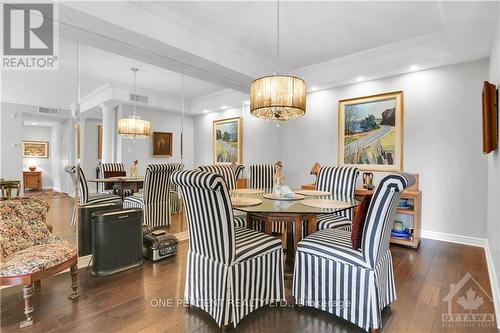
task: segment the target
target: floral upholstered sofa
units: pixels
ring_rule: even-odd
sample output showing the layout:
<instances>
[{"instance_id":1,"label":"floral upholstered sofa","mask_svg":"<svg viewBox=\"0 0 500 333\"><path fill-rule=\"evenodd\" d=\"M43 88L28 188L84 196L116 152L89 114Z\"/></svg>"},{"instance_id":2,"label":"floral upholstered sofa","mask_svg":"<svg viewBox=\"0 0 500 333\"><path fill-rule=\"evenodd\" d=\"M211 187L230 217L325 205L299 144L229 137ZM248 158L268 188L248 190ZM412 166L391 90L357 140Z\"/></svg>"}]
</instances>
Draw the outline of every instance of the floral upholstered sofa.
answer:
<instances>
[{"instance_id":1,"label":"floral upholstered sofa","mask_svg":"<svg viewBox=\"0 0 500 333\"><path fill-rule=\"evenodd\" d=\"M23 285L24 311L26 318L21 324L22 328L33 324L32 314L33 310L32 300L33 292L33 284L40 286L40 280L46 277L57 273L71 267L72 283L72 293L69 299L75 299L79 296L78 291L77 251L69 242L51 233L46 224L46 217L48 210L48 205L44 200L28 198L16 198L0 201L0 277L2 285Z\"/></svg>"}]
</instances>

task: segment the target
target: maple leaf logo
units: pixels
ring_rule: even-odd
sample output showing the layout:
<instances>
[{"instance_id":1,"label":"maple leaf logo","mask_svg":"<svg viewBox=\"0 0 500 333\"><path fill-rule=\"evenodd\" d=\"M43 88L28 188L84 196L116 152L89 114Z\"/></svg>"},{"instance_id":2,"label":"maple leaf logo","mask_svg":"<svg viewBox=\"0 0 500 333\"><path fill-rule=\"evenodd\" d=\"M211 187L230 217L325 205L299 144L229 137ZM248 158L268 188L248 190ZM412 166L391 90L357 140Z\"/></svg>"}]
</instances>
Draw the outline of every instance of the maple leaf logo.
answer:
<instances>
[{"instance_id":1,"label":"maple leaf logo","mask_svg":"<svg viewBox=\"0 0 500 333\"><path fill-rule=\"evenodd\" d=\"M476 296L476 292L470 288L469 289L466 293L466 297L462 296L458 299L457 303L462 306L465 310L469 310L469 312L472 312L472 310L477 310L484 302L483 297Z\"/></svg>"}]
</instances>

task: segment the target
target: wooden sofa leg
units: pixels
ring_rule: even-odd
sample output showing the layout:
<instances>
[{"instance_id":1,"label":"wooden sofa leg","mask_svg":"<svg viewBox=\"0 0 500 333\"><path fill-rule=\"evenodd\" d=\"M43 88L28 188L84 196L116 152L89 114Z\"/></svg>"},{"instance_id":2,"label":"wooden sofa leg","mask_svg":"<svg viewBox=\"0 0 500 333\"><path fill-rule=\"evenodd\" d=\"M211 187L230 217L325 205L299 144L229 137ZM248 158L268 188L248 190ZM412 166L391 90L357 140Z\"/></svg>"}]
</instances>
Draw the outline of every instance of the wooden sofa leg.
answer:
<instances>
[{"instance_id":1,"label":"wooden sofa leg","mask_svg":"<svg viewBox=\"0 0 500 333\"><path fill-rule=\"evenodd\" d=\"M72 283L71 286L72 290L72 294L68 297L70 300L74 300L78 298L80 295L78 291L78 268L76 263L75 265L71 266L70 270L71 274L71 279Z\"/></svg>"},{"instance_id":2,"label":"wooden sofa leg","mask_svg":"<svg viewBox=\"0 0 500 333\"><path fill-rule=\"evenodd\" d=\"M33 305L33 284L23 286L23 290L24 308L24 312L26 319L20 323L20 328L24 328L33 325L33 321L32 314L34 310Z\"/></svg>"},{"instance_id":3,"label":"wooden sofa leg","mask_svg":"<svg viewBox=\"0 0 500 333\"><path fill-rule=\"evenodd\" d=\"M34 281L34 287L35 291L40 291L41 289L41 280L36 280L38 281Z\"/></svg>"}]
</instances>

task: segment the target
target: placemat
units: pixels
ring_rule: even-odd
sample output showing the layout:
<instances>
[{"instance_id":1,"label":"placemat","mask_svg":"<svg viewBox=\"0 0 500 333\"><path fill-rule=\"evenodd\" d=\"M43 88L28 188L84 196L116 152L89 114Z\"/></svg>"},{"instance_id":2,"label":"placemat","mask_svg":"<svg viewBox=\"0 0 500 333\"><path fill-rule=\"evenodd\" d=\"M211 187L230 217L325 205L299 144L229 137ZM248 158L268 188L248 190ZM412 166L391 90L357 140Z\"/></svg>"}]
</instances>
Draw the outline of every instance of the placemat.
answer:
<instances>
[{"instance_id":1,"label":"placemat","mask_svg":"<svg viewBox=\"0 0 500 333\"><path fill-rule=\"evenodd\" d=\"M257 198L245 197L233 197L231 198L232 206L237 207L251 206L255 206L261 204L262 202L262 200Z\"/></svg>"},{"instance_id":2,"label":"placemat","mask_svg":"<svg viewBox=\"0 0 500 333\"><path fill-rule=\"evenodd\" d=\"M338 209L347 208L351 206L347 203L342 201L323 199L308 199L301 201L301 203L307 206L318 208L329 209Z\"/></svg>"},{"instance_id":3,"label":"placemat","mask_svg":"<svg viewBox=\"0 0 500 333\"><path fill-rule=\"evenodd\" d=\"M229 192L232 194L238 195L249 194L247 195L254 194L260 194L264 193L264 190L260 189L234 189Z\"/></svg>"},{"instance_id":4,"label":"placemat","mask_svg":"<svg viewBox=\"0 0 500 333\"><path fill-rule=\"evenodd\" d=\"M309 190L296 190L295 193L307 196L319 196L330 195L333 193L325 191Z\"/></svg>"},{"instance_id":5,"label":"placemat","mask_svg":"<svg viewBox=\"0 0 500 333\"><path fill-rule=\"evenodd\" d=\"M290 201L292 201L301 200L305 198L305 196L299 194L295 194L295 197L278 197L273 193L271 194L264 194L263 197L271 200Z\"/></svg>"}]
</instances>

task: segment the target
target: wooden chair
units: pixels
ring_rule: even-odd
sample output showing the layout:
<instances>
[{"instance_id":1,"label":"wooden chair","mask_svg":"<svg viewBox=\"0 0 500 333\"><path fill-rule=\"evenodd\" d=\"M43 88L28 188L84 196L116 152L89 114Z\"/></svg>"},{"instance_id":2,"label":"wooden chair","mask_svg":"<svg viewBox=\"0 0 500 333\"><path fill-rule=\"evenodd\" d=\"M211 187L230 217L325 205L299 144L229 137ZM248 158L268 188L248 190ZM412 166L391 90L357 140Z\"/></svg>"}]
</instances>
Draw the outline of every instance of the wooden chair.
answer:
<instances>
[{"instance_id":1,"label":"wooden chair","mask_svg":"<svg viewBox=\"0 0 500 333\"><path fill-rule=\"evenodd\" d=\"M21 189L21 185L20 181L12 180L14 181L1 181L0 184L0 191L2 198L11 198L12 196L12 190L16 190L16 197L19 197Z\"/></svg>"},{"instance_id":2,"label":"wooden chair","mask_svg":"<svg viewBox=\"0 0 500 333\"><path fill-rule=\"evenodd\" d=\"M19 324L21 328L31 326L33 322L32 314L34 310L33 303L33 283L36 290L40 290L42 279L70 268L72 293L68 298L74 300L79 297L78 286L77 250L67 241L51 233L45 222L48 207L47 203L39 199L23 198L12 199L0 201L0 237L2 246L0 248L0 279L1 285L23 285L24 312L26 319Z\"/></svg>"}]
</instances>

